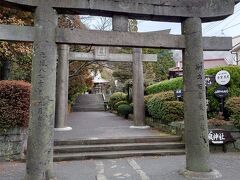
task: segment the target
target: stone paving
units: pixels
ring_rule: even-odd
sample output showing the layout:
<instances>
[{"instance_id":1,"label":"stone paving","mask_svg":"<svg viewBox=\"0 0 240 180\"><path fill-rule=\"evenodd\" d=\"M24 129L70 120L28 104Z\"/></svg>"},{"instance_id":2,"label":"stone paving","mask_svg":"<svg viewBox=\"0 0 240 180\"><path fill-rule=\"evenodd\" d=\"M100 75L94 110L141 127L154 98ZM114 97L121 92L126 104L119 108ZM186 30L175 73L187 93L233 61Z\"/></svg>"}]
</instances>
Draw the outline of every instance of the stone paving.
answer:
<instances>
[{"instance_id":1,"label":"stone paving","mask_svg":"<svg viewBox=\"0 0 240 180\"><path fill-rule=\"evenodd\" d=\"M107 160L96 160L78 161L66 162L54 163L54 167L57 179L58 180L122 180L120 179L127 180L186 180L177 172L185 167L185 156L167 156L165 157L148 157L130 158ZM216 154L212 154L210 160L213 168L219 170L223 177L219 180L239 180L240 174L240 153L220 153ZM1 162L0 165L0 180L20 180L24 175L25 167L25 163Z\"/></svg>"},{"instance_id":2,"label":"stone paving","mask_svg":"<svg viewBox=\"0 0 240 180\"><path fill-rule=\"evenodd\" d=\"M158 130L150 129L130 129L130 126L133 126L133 121L130 121L111 113L107 112L77 112L75 113L70 113L67 120L66 125L72 127L73 129L72 131L60 132L55 132L55 139L61 139L67 140L71 139L100 138L112 138L124 137L147 136L166 136L167 134L159 132Z\"/></svg>"}]
</instances>

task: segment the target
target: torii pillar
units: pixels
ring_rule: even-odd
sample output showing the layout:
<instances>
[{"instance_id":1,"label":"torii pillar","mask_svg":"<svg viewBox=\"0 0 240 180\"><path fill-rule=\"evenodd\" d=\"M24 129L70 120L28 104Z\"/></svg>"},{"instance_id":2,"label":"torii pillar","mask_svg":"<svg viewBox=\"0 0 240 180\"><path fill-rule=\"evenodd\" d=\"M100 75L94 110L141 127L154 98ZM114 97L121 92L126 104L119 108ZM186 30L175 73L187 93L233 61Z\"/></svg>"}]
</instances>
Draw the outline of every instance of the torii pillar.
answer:
<instances>
[{"instance_id":1,"label":"torii pillar","mask_svg":"<svg viewBox=\"0 0 240 180\"><path fill-rule=\"evenodd\" d=\"M58 46L58 54L57 73L57 77L56 94L56 98L55 127L55 131L68 131L73 129L70 127L65 127L65 120L67 119L68 109L68 94L69 74L69 58L70 46L66 44L62 44Z\"/></svg>"},{"instance_id":2,"label":"torii pillar","mask_svg":"<svg viewBox=\"0 0 240 180\"><path fill-rule=\"evenodd\" d=\"M134 122L134 126L129 127L132 128L149 128L149 126L144 126L145 113L144 100L144 83L143 72L142 53L142 49L140 48L134 48L133 51L133 96ZM113 31L126 32L128 31L128 17L126 16L114 15L113 18Z\"/></svg>"},{"instance_id":3,"label":"torii pillar","mask_svg":"<svg viewBox=\"0 0 240 180\"><path fill-rule=\"evenodd\" d=\"M188 18L183 21L182 26L182 31L185 38L185 43L186 47L183 51L183 69L184 91L184 115L185 133L186 155L186 170L180 172L185 176L189 178L199 178L209 179L218 178L222 175L216 170L210 169L210 165L209 161L210 155L209 149L208 130L207 117L205 87L203 60L203 53L202 22L200 18Z\"/></svg>"},{"instance_id":4,"label":"torii pillar","mask_svg":"<svg viewBox=\"0 0 240 180\"><path fill-rule=\"evenodd\" d=\"M134 118L134 126L131 126L131 128L141 128L146 129L144 128L149 128L149 126L143 126L145 125L144 121L145 117L144 95L144 83L143 68L142 53L142 49L140 48L134 48L133 51L133 107L134 114L133 112Z\"/></svg>"},{"instance_id":5,"label":"torii pillar","mask_svg":"<svg viewBox=\"0 0 240 180\"><path fill-rule=\"evenodd\" d=\"M53 178L53 147L54 125L55 105L56 83L56 73L57 55L56 32L58 16L55 10L42 0L37 8L36 7L34 21L35 25L34 34L34 54L33 59L32 82L32 89L31 100L30 117L28 133L27 156L27 162L25 180L41 180L46 179L48 180Z\"/></svg>"}]
</instances>

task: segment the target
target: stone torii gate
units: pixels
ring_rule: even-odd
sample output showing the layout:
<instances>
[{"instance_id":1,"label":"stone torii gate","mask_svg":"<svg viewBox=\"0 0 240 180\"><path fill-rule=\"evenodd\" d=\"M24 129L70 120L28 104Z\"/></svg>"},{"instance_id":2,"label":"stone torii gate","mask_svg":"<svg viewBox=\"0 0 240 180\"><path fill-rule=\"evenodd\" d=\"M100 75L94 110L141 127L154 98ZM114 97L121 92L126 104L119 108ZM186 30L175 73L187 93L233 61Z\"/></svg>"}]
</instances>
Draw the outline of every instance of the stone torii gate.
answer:
<instances>
[{"instance_id":1,"label":"stone torii gate","mask_svg":"<svg viewBox=\"0 0 240 180\"><path fill-rule=\"evenodd\" d=\"M133 81L135 85L135 88L133 88L133 94L137 94L133 100L134 108L135 112L134 121L136 126L144 125L145 112L144 109L144 90L143 83L144 85L143 72L143 66L142 61L149 62L157 62L157 54L141 54L136 57L131 54L114 54L109 52L109 47L94 47L94 52L92 53L74 52L70 52L69 45L65 44L61 44L63 45L59 45L58 52L57 78L56 99L56 106L55 129L57 131L62 131L71 130L72 128L64 126L66 120L67 114L68 87L69 65L68 60L81 61L97 61L120 62L133 62L133 66L134 76ZM167 34L170 30L165 30L160 32Z\"/></svg>"},{"instance_id":2,"label":"stone torii gate","mask_svg":"<svg viewBox=\"0 0 240 180\"><path fill-rule=\"evenodd\" d=\"M218 177L217 171L212 171L208 163L209 159L208 128L207 125L206 102L204 83L203 62L203 50L229 50L233 47L231 38L206 37L202 37L201 22L209 22L223 19L232 14L234 10L234 5L240 0L173 0L169 1L163 0L59 0L1 0L1 5L14 8L18 8L34 12L34 27L7 25L0 25L0 40L15 41L34 42L34 50L32 80L32 88L30 118L27 157L27 163L25 180L40 180L53 178L53 141L55 106L56 78L57 44L74 44L104 46L111 46L141 48L145 47L152 48L183 49L184 91L185 124L186 156L186 170L181 173L188 177ZM92 31L75 29L62 29L57 26L57 14L86 14L113 17L113 32ZM128 19L137 19L159 21L178 22L182 23L182 35L167 35L156 32L150 33L131 33L127 32L127 23ZM134 49L134 52L138 53L141 49Z\"/></svg>"}]
</instances>

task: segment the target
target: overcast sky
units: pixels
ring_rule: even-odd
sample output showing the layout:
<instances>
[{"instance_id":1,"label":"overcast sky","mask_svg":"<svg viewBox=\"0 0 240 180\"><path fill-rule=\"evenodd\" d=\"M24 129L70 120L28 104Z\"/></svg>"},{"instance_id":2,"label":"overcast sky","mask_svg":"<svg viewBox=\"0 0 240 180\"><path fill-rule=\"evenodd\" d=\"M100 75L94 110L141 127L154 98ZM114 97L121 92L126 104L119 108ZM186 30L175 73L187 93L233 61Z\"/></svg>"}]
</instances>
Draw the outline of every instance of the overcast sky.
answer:
<instances>
[{"instance_id":1,"label":"overcast sky","mask_svg":"<svg viewBox=\"0 0 240 180\"><path fill-rule=\"evenodd\" d=\"M233 15L229 17L222 21L213 22L211 23L204 23L203 26L203 35L206 36L230 36L234 37L240 35L240 2L239 4L235 6L235 10ZM181 32L181 25L178 23L155 22L152 21L139 21L139 26L138 24L139 32L156 31L167 29L171 29L171 34L180 34Z\"/></svg>"},{"instance_id":2,"label":"overcast sky","mask_svg":"<svg viewBox=\"0 0 240 180\"><path fill-rule=\"evenodd\" d=\"M210 23L204 23L203 26L203 35L206 36L229 36L234 37L240 35L240 3L235 6L235 10L233 15L221 21L218 21ZM138 26L138 30L139 32L158 31L167 29L171 29L171 34L181 34L181 27L180 23L168 23L164 22L144 21L139 21ZM101 24L98 17L87 16L91 18L85 20L82 18L83 23L87 23L87 26L91 29L96 29L96 25ZM111 28L107 29L111 31Z\"/></svg>"}]
</instances>

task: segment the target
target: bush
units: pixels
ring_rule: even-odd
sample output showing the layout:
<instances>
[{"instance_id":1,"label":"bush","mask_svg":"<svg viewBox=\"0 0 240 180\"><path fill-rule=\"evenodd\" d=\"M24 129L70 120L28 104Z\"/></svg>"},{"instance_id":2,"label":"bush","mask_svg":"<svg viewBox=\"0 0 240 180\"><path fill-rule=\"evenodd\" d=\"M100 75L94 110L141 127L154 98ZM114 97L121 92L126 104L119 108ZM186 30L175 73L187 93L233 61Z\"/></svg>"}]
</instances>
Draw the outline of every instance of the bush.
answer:
<instances>
[{"instance_id":1,"label":"bush","mask_svg":"<svg viewBox=\"0 0 240 180\"><path fill-rule=\"evenodd\" d=\"M161 119L165 122L182 121L184 118L184 106L183 102L179 101L167 101L163 103L163 106Z\"/></svg>"},{"instance_id":2,"label":"bush","mask_svg":"<svg viewBox=\"0 0 240 180\"><path fill-rule=\"evenodd\" d=\"M168 92L163 92L151 95L146 96L144 97L144 101L147 105L150 101L156 101L154 100L159 101L172 101L176 100L175 96L174 91L166 91Z\"/></svg>"},{"instance_id":3,"label":"bush","mask_svg":"<svg viewBox=\"0 0 240 180\"><path fill-rule=\"evenodd\" d=\"M145 96L144 97L144 104L145 112L145 116L150 116L149 112L148 111L147 105L149 101L153 96L153 94Z\"/></svg>"},{"instance_id":4,"label":"bush","mask_svg":"<svg viewBox=\"0 0 240 180\"><path fill-rule=\"evenodd\" d=\"M123 105L119 105L117 111L119 112L117 113L125 117L126 118L127 118L129 117L127 116L133 112L133 110L131 106L126 104L121 104Z\"/></svg>"},{"instance_id":5,"label":"bush","mask_svg":"<svg viewBox=\"0 0 240 180\"><path fill-rule=\"evenodd\" d=\"M162 106L162 102L165 101L172 101L176 100L173 91L166 91L168 92L163 92L152 95L145 96L144 103L145 101L145 113L148 117L148 115L153 116L153 118L158 118L159 116L157 112L158 112L158 108L159 110ZM151 114L150 112L151 110Z\"/></svg>"},{"instance_id":6,"label":"bush","mask_svg":"<svg viewBox=\"0 0 240 180\"><path fill-rule=\"evenodd\" d=\"M144 96L144 102L146 106L148 102L148 101L155 95L151 94L150 95Z\"/></svg>"},{"instance_id":7,"label":"bush","mask_svg":"<svg viewBox=\"0 0 240 180\"><path fill-rule=\"evenodd\" d=\"M127 95L127 94L120 92L115 92L117 93L113 93L110 97L109 102L109 106L112 111L114 109L114 105L118 102L122 101L126 101Z\"/></svg>"},{"instance_id":8,"label":"bush","mask_svg":"<svg viewBox=\"0 0 240 180\"><path fill-rule=\"evenodd\" d=\"M158 119L162 122L165 123L167 123L175 121L182 121L184 118L184 111L183 102L177 101L158 101L160 102L155 101L150 103L149 104L148 109L149 113L153 118Z\"/></svg>"},{"instance_id":9,"label":"bush","mask_svg":"<svg viewBox=\"0 0 240 180\"><path fill-rule=\"evenodd\" d=\"M169 91L167 92L163 92L153 95L152 98L149 99L146 105L147 106L147 110L148 114L150 114L153 118L160 119L161 115L162 117L162 113L161 109L162 109L164 105L162 104L166 101L175 101L176 99L173 91ZM147 101L147 98L146 99Z\"/></svg>"},{"instance_id":10,"label":"bush","mask_svg":"<svg viewBox=\"0 0 240 180\"><path fill-rule=\"evenodd\" d=\"M121 101L117 102L114 106L114 110L117 110L119 108L117 107L123 104L128 104L128 102L126 101Z\"/></svg>"},{"instance_id":11,"label":"bush","mask_svg":"<svg viewBox=\"0 0 240 180\"><path fill-rule=\"evenodd\" d=\"M26 127L28 126L29 118L30 96L31 86L30 84L23 81L0 81L0 129L2 130L6 130L17 127Z\"/></svg>"},{"instance_id":12,"label":"bush","mask_svg":"<svg viewBox=\"0 0 240 180\"><path fill-rule=\"evenodd\" d=\"M240 97L231 97L233 98L229 98L226 103L226 107L229 112L230 116L230 120L232 120L233 121L235 126L238 128L240 128Z\"/></svg>"},{"instance_id":13,"label":"bush","mask_svg":"<svg viewBox=\"0 0 240 180\"><path fill-rule=\"evenodd\" d=\"M173 79L167 80L151 85L146 88L146 91L148 95L151 94L153 94L166 91L171 91L172 89L172 91L183 88L183 78L181 77L177 78L175 78Z\"/></svg>"}]
</instances>

